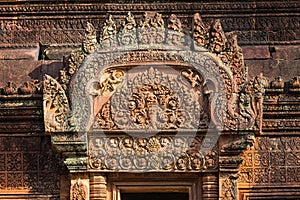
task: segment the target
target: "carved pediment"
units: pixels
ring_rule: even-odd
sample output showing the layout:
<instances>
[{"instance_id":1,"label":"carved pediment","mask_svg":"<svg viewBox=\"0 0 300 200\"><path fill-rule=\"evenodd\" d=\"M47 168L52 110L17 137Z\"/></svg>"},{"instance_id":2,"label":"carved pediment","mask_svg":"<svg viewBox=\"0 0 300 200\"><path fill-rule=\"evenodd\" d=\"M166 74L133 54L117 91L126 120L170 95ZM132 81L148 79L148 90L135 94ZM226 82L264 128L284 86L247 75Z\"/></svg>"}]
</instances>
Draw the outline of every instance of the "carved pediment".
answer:
<instances>
[{"instance_id":1,"label":"carved pediment","mask_svg":"<svg viewBox=\"0 0 300 200\"><path fill-rule=\"evenodd\" d=\"M150 12L145 14L144 18L138 24L130 12L124 20L121 30L117 33L116 24L112 16L106 20L98 42L95 29L90 22L87 27L82 49L73 52L66 60L66 68L62 70L60 80L62 87L68 95L71 106L72 114L75 125L79 131L86 131L94 126L107 129L113 129L117 127L114 115L121 115L112 112L118 104L116 96L124 91L116 91L117 84L113 82L114 74L109 75L108 69L126 69L124 73L138 65L165 65L179 72L187 68L177 79L189 79L189 84L193 91L189 95L207 95L209 99L206 111L207 116L219 130L256 129L261 128L259 117L261 117L260 101L254 94L256 89L246 89L253 87L252 82L247 83L247 69L244 64L241 48L237 44L236 35L232 33L228 34L223 31L220 20L218 20L209 28L201 19L200 14L195 14L194 19L193 39L183 34L180 20L175 15L171 15L169 19L167 29L161 14ZM142 115L136 115L128 109L127 116L136 122L143 115L145 122L150 119L149 111ZM207 87L206 91L197 91L195 87L197 76L203 80L199 87ZM166 127L179 128L183 126L177 121L177 125L163 125ZM126 97L128 102L132 95L133 89L129 89ZM166 98L179 98L170 91ZM138 94L138 98L145 98L145 92ZM93 87L100 97L95 98ZM180 119L179 111L174 117ZM202 104L201 100L195 100L198 104ZM180 82L179 86L184 88L184 84ZM156 92L152 89L147 90L151 93ZM194 70L193 74L189 74L189 70ZM172 79L169 84L177 82ZM124 82L130 83L126 77ZM111 112L105 116L103 112ZM139 114L143 111L134 110ZM159 103L158 107L165 106ZM198 115L202 120L202 114ZM143 126L147 127L147 121ZM170 86L163 86L169 89ZM151 84L147 86L152 88ZM118 118L119 122L123 121ZM140 83L139 87L143 87Z\"/></svg>"},{"instance_id":2,"label":"carved pediment","mask_svg":"<svg viewBox=\"0 0 300 200\"><path fill-rule=\"evenodd\" d=\"M58 82L47 75L44 82L44 113L46 132L56 137L55 143L60 148L73 148L76 153L66 160L70 170L77 170L77 166L83 170L87 170L106 171L120 170L124 172L128 169L143 170L140 166L146 164L145 169L160 171L168 170L175 171L193 171L206 170L214 160L211 155L216 155L212 149L217 142L204 149L209 139L200 135L210 131L218 138L221 132L240 131L248 132L261 130L262 120L262 99L264 91L263 76L258 76L248 82L247 77L247 68L244 64L243 56L234 33L225 33L219 20L210 26L204 23L198 13L194 16L192 36L184 34L180 20L176 15L171 15L167 24L160 13L148 12L139 23L130 12L125 18L118 31L118 25L110 15L106 21L98 39L93 24L87 24L86 34L81 48L73 52L64 60L66 65L62 71ZM141 160L150 158L156 147L160 149L164 146L173 150L168 154L157 150L155 155L161 158L173 157L169 167L161 165L165 160L159 160L159 167L151 167L152 160L145 160L141 163L135 163L140 150L145 151ZM193 138L200 138L202 144L195 149L190 146L177 151L175 147L177 133L186 139L189 135ZM121 164L125 156L132 165L128 166ZM171 137L169 146L161 143L169 139L163 137ZM114 155L117 163L117 169L112 163ZM113 134L117 134L117 140L111 138ZM75 141L64 141L70 137ZM125 145L124 140L131 142ZM65 132L69 137L63 137ZM75 155L81 155L79 160ZM230 148L224 148L226 152Z\"/></svg>"}]
</instances>

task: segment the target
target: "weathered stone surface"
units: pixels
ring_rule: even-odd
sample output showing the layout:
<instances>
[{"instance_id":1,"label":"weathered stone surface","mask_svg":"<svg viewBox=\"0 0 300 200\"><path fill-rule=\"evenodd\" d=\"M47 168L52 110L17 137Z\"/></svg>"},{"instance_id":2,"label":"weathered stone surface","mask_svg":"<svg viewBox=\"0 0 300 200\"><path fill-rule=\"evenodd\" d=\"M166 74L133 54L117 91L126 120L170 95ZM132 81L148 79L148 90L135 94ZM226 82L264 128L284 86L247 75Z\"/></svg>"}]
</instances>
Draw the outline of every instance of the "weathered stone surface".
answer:
<instances>
[{"instance_id":1,"label":"weathered stone surface","mask_svg":"<svg viewBox=\"0 0 300 200\"><path fill-rule=\"evenodd\" d=\"M286 45L282 46L271 46L275 49L273 50L275 51L271 52L271 55L273 59L281 61L282 60L299 60L300 58L300 46L298 45Z\"/></svg>"},{"instance_id":2,"label":"weathered stone surface","mask_svg":"<svg viewBox=\"0 0 300 200\"><path fill-rule=\"evenodd\" d=\"M24 60L0 60L0 67L1 65L0 74L0 83L2 87L6 82L11 81L12 81L16 84L20 84L26 81L29 81L33 79L42 80L43 80L43 75L48 74L54 77L58 77L59 75L59 70L62 69L62 61L44 61Z\"/></svg>"},{"instance_id":3,"label":"weathered stone surface","mask_svg":"<svg viewBox=\"0 0 300 200\"><path fill-rule=\"evenodd\" d=\"M0 49L0 187L0 198L21 199L70 199L69 189L72 184L74 199L88 196L89 189L81 184L80 178L87 178L87 165L85 139L72 132L53 134L52 138L54 146L64 154L65 163L72 172L78 172L78 179L69 180L66 174L57 167L60 163L51 149L49 138L43 135L43 116L41 96L34 94L31 99L13 91L15 84L19 89L24 82L34 79L43 80L43 75L48 74L58 81L64 80L62 75L68 75L68 81L83 62L83 58L94 51L94 47L105 40L112 47L122 40L107 33L113 28L113 32L121 26L128 9L134 13L136 25L141 23L144 11L156 11L164 15L156 15L158 21L152 19L151 23L145 22L146 25L169 24L169 19L175 19L181 23L178 30L192 34L194 12L200 12L205 26L218 18L223 26L210 31L209 35L220 36L204 42L202 46L208 47L210 42L214 53L230 68L228 74L220 71L226 79L228 95L235 94L239 101L230 100L230 104L239 108L246 120L250 120L255 112L260 112L263 137L257 136L255 142L253 137L254 133L237 131L233 132L224 132L218 145L220 149L203 157L196 151L189 152L193 159L182 159L175 165L188 166L196 163L190 168L198 170L197 165L201 160L205 160L201 174L195 173L191 179L191 173L163 173L147 176L147 173L112 173L107 176L100 173L101 159L95 159L89 170L96 170L91 174L90 185L91 197L103 200L118 193L112 189L115 180L136 182L157 181L167 177L177 184L183 180L198 180L201 175L204 183L190 181L197 187L193 194L203 194L203 199L237 199L238 189L241 199L251 198L262 199L266 198L279 199L283 197L298 199L300 195L299 139L300 115L299 111L300 71L300 20L299 15L300 1L269 1L261 0L239 3L235 1L181 1L173 2L166 0L158 2L154 0L147 1L133 0L130 4L120 0L116 1L97 2L90 0L64 1L44 0L0 0L0 47L11 47ZM96 158L106 153L98 150L108 146L113 157L115 146L120 146L123 152L134 150L152 150L167 140L156 142L151 137L145 145L143 140L127 140L108 128L105 132L116 136L104 137L104 144L99 136L94 137L90 142L95 150ZM93 96L110 91L114 92L118 86L118 75L104 72L105 77L94 84ZM164 58L170 58L170 62L174 61L169 54L154 54L146 49L142 54L131 53L117 64L121 63L127 68L129 63ZM241 57L240 49L237 45L227 46L222 32L235 31L242 46L245 62L250 71L238 70L238 66L228 64L227 58L232 59L234 64L243 64ZM80 45L85 36L92 36L93 42L85 40L83 51L75 53L69 61L69 68L61 74L63 67L62 58L72 50L72 45ZM246 82L240 77L248 73L250 81L243 90L235 91L231 87L230 76L236 82L241 79L240 83ZM203 83L195 81L202 77L188 71L182 71L187 83L194 85L191 91ZM101 31L107 13L116 14L114 17L117 27L105 25L106 32ZM273 82L264 95L261 79L253 78L261 73ZM61 113L56 111L57 102L49 102L50 115L58 121ZM97 29L87 34L85 30L87 21ZM90 81L91 77L84 74L78 78L78 82ZM95 65L99 66L99 61L110 59L111 54L106 52L102 59L97 60ZM263 101L263 106L253 112L251 106ZM212 97L209 90L200 91L199 96L205 95ZM102 115L107 123L108 111L103 109ZM74 96L80 96L85 88L79 88ZM213 139L209 139L202 144L218 143ZM128 44L141 38L131 37ZM169 32L163 38L173 34L176 43L176 34ZM60 101L64 96L58 94L55 98ZM146 97L153 92L143 90ZM240 154L254 143L252 149ZM124 162L121 169L131 166ZM235 36L230 38L233 45L236 41ZM124 104L124 98L119 98L120 105ZM193 143L194 151L200 143ZM106 164L113 164L111 159L107 159ZM238 165L242 162L238 178ZM124 35L131 31L127 26ZM252 88L256 86L255 91L245 91ZM21 192L23 195L8 195ZM174 145L181 142L174 139ZM223 54L224 49L228 50L227 54ZM176 67L182 62L177 60ZM172 14L176 12L177 20ZM204 26L202 30L210 30ZM43 48L39 51L38 44ZM167 40L167 45L173 40ZM189 197L194 200L199 197ZM100 77L100 70L96 75ZM54 96L56 91L51 91Z\"/></svg>"},{"instance_id":4,"label":"weathered stone surface","mask_svg":"<svg viewBox=\"0 0 300 200\"><path fill-rule=\"evenodd\" d=\"M20 48L16 49L0 49L0 60L38 60L39 52L39 48L37 47L35 48L30 48L24 49Z\"/></svg>"},{"instance_id":5,"label":"weathered stone surface","mask_svg":"<svg viewBox=\"0 0 300 200\"><path fill-rule=\"evenodd\" d=\"M267 59L271 58L268 46L242 46L243 54L244 54L244 58L245 60L256 59Z\"/></svg>"},{"instance_id":6,"label":"weathered stone surface","mask_svg":"<svg viewBox=\"0 0 300 200\"><path fill-rule=\"evenodd\" d=\"M265 60L246 60L245 62L248 67L249 71L249 77L253 77L259 74L259 73L263 73L265 77L266 77L270 80L273 80L275 77L280 76L282 77L284 81L288 81L290 79L295 76L300 75L300 60L284 60L269 59Z\"/></svg>"},{"instance_id":7,"label":"weathered stone surface","mask_svg":"<svg viewBox=\"0 0 300 200\"><path fill-rule=\"evenodd\" d=\"M50 46L45 49L44 52L45 59L50 60L62 60L64 56L66 56L70 55L70 53L78 48L78 46L73 47L71 46L66 46L68 47L62 46Z\"/></svg>"}]
</instances>

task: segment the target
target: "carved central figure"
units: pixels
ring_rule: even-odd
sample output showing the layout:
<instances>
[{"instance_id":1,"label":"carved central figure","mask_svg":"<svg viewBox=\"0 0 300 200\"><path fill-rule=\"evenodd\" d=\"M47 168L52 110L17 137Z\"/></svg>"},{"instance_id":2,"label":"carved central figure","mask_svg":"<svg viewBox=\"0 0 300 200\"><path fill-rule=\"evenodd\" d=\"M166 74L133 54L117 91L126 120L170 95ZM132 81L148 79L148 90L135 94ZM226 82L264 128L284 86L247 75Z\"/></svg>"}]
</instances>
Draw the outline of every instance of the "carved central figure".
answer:
<instances>
[{"instance_id":1,"label":"carved central figure","mask_svg":"<svg viewBox=\"0 0 300 200\"><path fill-rule=\"evenodd\" d=\"M137 127L148 128L150 126L155 129L157 128L164 129L177 128L181 126L183 120L182 117L182 112L180 109L180 103L178 98L174 94L171 90L162 85L151 85L149 84L137 89L135 93L133 93L130 99L129 106L131 119L139 126Z\"/></svg>"},{"instance_id":2,"label":"carved central figure","mask_svg":"<svg viewBox=\"0 0 300 200\"><path fill-rule=\"evenodd\" d=\"M123 81L120 87L111 92L111 98L104 104L97 104L103 106L100 108L94 108L100 112L96 115L96 122L93 128L109 129L132 130L146 129L149 130L181 129L190 129L207 128L209 122L207 114L203 109L204 100L200 97L203 92L200 86L203 85L202 80L199 75L197 80L191 80L186 75L186 71L180 73L170 67L165 67L167 71L171 71L172 75L161 72L156 68L152 67L144 71L133 72L129 70L126 75L133 78L128 78ZM202 127L199 127L200 120L202 123ZM104 87L108 87L100 83ZM107 82L105 79L103 82Z\"/></svg>"}]
</instances>

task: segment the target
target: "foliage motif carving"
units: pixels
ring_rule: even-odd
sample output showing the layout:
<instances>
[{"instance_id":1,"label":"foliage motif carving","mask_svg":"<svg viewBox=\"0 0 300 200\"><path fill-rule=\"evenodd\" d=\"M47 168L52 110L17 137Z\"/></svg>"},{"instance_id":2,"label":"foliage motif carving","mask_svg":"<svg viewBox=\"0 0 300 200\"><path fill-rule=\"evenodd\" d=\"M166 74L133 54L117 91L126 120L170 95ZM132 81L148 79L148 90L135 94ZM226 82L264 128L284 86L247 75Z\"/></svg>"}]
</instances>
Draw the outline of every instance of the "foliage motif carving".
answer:
<instances>
[{"instance_id":1,"label":"foliage motif carving","mask_svg":"<svg viewBox=\"0 0 300 200\"><path fill-rule=\"evenodd\" d=\"M64 90L58 82L50 76L46 75L45 77L44 84L44 91L43 100L45 128L46 132L52 132L63 131L67 130L68 124L68 115L70 111L69 106L68 100Z\"/></svg>"},{"instance_id":2,"label":"foliage motif carving","mask_svg":"<svg viewBox=\"0 0 300 200\"><path fill-rule=\"evenodd\" d=\"M220 199L225 200L233 200L237 199L236 188L237 190L236 185L236 177L234 176L230 176L226 178L222 181L222 198Z\"/></svg>"},{"instance_id":3,"label":"foliage motif carving","mask_svg":"<svg viewBox=\"0 0 300 200\"><path fill-rule=\"evenodd\" d=\"M136 22L133 15L129 12L125 19L125 20L122 25L122 29L120 33L119 39L119 43L122 45L126 45L135 44L137 42L136 33Z\"/></svg>"},{"instance_id":4,"label":"foliage motif carving","mask_svg":"<svg viewBox=\"0 0 300 200\"><path fill-rule=\"evenodd\" d=\"M102 32L100 40L100 43L103 48L108 47L114 46L117 45L117 38L116 33L117 35L116 25L112 16L113 15L109 15L108 19L105 21Z\"/></svg>"},{"instance_id":5,"label":"foliage motif carving","mask_svg":"<svg viewBox=\"0 0 300 200\"><path fill-rule=\"evenodd\" d=\"M132 137L126 136L104 137L93 135L89 137L89 166L90 170L103 171L125 171L129 170L138 171L146 170L165 171L196 171L210 169L216 169L218 160L217 152L213 150L205 156L201 151L201 148L203 137L192 137L154 136L147 138Z\"/></svg>"},{"instance_id":6,"label":"foliage motif carving","mask_svg":"<svg viewBox=\"0 0 300 200\"><path fill-rule=\"evenodd\" d=\"M208 28L203 22L201 17L199 13L196 13L194 16L194 31L193 36L195 43L203 47L206 47L208 45L209 35Z\"/></svg>"},{"instance_id":7,"label":"foliage motif carving","mask_svg":"<svg viewBox=\"0 0 300 200\"><path fill-rule=\"evenodd\" d=\"M87 200L89 199L88 194L88 188L86 184L80 179L79 179L77 180L76 180L74 184L71 185L71 198L69 199L74 200Z\"/></svg>"},{"instance_id":8,"label":"foliage motif carving","mask_svg":"<svg viewBox=\"0 0 300 200\"><path fill-rule=\"evenodd\" d=\"M94 128L111 129L120 129L124 130L131 129L152 129L156 130L185 128L186 129L190 129L207 128L209 123L208 115L203 111L202 104L206 101L190 93L188 89L183 86L183 83L176 81L176 78L172 78L156 69L150 68L149 70L139 73L131 80L127 84L124 89L117 90L111 98L111 102L104 105L97 116L96 123ZM198 74L194 74L193 77L198 77L197 84L202 85L203 81ZM198 123L200 119L200 127ZM197 85L194 82L194 87Z\"/></svg>"},{"instance_id":9,"label":"foliage motif carving","mask_svg":"<svg viewBox=\"0 0 300 200\"><path fill-rule=\"evenodd\" d=\"M83 40L82 48L85 53L90 54L95 50L98 44L96 37L96 31L92 24L91 23L87 23L87 26L85 32L85 36Z\"/></svg>"},{"instance_id":10,"label":"foliage motif carving","mask_svg":"<svg viewBox=\"0 0 300 200\"><path fill-rule=\"evenodd\" d=\"M183 29L182 26L180 19L174 14L171 14L169 18L168 29L166 41L167 45L168 44L174 45L181 46L185 44L188 45L185 40L186 40L185 36L182 32Z\"/></svg>"},{"instance_id":11,"label":"foliage motif carving","mask_svg":"<svg viewBox=\"0 0 300 200\"><path fill-rule=\"evenodd\" d=\"M146 12L143 17L143 19L140 25L139 32L139 42L141 42L143 44L163 43L165 39L165 32L164 21L161 14L157 13Z\"/></svg>"}]
</instances>

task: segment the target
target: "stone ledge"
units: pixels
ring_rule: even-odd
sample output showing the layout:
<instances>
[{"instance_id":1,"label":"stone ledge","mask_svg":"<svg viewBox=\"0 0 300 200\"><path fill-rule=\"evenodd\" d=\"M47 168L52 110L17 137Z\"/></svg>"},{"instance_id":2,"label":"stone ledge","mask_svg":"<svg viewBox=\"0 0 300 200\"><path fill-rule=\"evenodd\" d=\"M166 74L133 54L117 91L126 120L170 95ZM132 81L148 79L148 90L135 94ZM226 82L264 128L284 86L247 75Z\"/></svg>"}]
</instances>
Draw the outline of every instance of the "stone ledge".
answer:
<instances>
[{"instance_id":1,"label":"stone ledge","mask_svg":"<svg viewBox=\"0 0 300 200\"><path fill-rule=\"evenodd\" d=\"M39 54L39 47L35 47L31 48L25 48L9 49L5 49L7 48L0 49L0 60L38 60Z\"/></svg>"}]
</instances>

